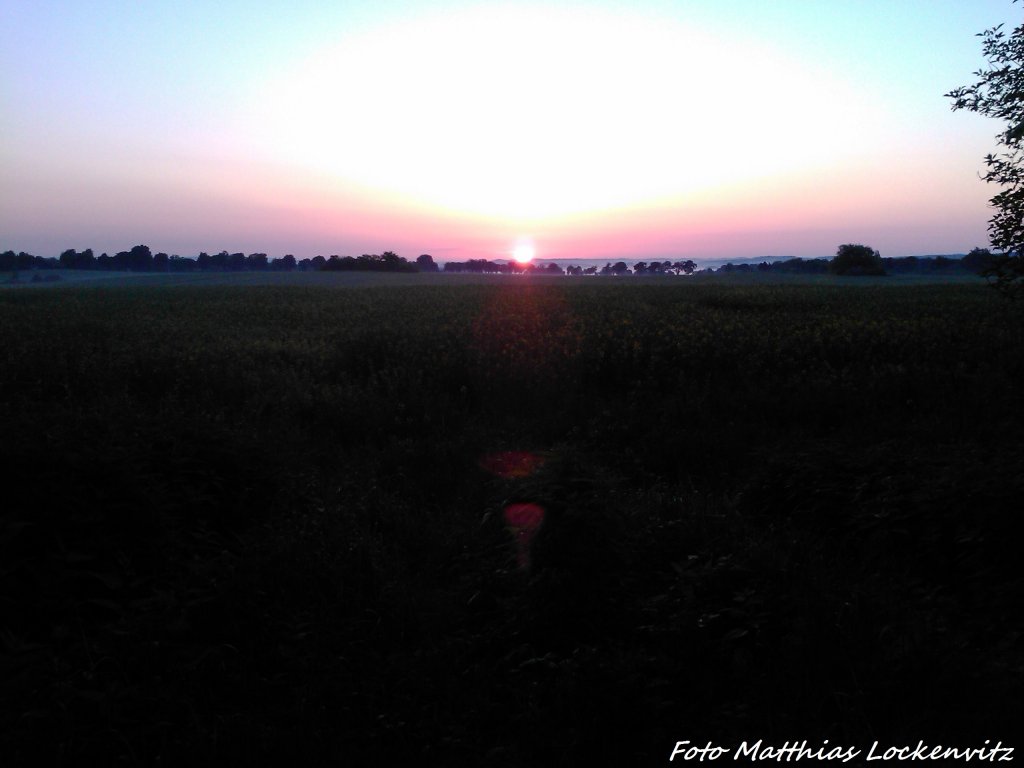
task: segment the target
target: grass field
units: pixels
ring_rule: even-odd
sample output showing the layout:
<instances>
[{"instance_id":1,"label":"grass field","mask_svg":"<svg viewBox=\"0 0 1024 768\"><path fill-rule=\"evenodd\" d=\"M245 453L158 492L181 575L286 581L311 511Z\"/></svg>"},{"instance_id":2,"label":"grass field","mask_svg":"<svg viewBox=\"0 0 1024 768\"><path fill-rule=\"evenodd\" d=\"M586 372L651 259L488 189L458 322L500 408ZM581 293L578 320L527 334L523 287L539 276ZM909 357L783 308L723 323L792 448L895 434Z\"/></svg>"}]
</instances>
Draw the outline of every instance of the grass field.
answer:
<instances>
[{"instance_id":1,"label":"grass field","mask_svg":"<svg viewBox=\"0 0 1024 768\"><path fill-rule=\"evenodd\" d=\"M616 277L540 275L510 275L465 273L394 273L365 271L217 272L171 273L54 269L20 272L17 281L12 281L10 273L0 273L0 290L7 289L74 287L154 287L209 286L342 287L413 286L509 285L509 280L539 284L590 283L609 280L639 285L687 284L692 285L795 285L861 287L923 285L984 285L983 278L964 273L896 274L880 277L862 277L852 278L835 275L738 273L727 274L701 273L690 276L626 276Z\"/></svg>"},{"instance_id":2,"label":"grass field","mask_svg":"<svg viewBox=\"0 0 1024 768\"><path fill-rule=\"evenodd\" d=\"M79 285L61 283L0 289L0 463L6 475L0 530L2 625L0 751L10 762L93 763L506 766L665 763L676 741L806 740L819 744L1012 742L1024 720L1019 502L1024 491L1021 390L1024 379L1023 311L974 281L952 284L816 281L511 279L440 276L253 275ZM545 515L523 568L503 514L513 504L531 504Z\"/></svg>"}]
</instances>

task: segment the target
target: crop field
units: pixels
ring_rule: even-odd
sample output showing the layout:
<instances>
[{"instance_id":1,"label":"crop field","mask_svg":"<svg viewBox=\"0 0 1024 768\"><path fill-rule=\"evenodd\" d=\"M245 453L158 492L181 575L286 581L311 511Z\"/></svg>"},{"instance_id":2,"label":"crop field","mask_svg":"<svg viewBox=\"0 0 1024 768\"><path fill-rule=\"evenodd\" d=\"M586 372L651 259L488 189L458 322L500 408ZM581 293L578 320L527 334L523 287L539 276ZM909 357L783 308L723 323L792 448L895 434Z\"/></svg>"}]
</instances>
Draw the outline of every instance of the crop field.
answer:
<instances>
[{"instance_id":1,"label":"crop field","mask_svg":"<svg viewBox=\"0 0 1024 768\"><path fill-rule=\"evenodd\" d=\"M291 284L57 284L0 291L0 465L4 471L0 537L0 754L10 766L41 759L52 764L536 766L665 764L676 741L806 740L850 745L1011 742L1024 718L1024 635L1020 500L1024 497L1024 311L983 285L815 282L451 279L315 284L296 274Z\"/></svg>"}]
</instances>

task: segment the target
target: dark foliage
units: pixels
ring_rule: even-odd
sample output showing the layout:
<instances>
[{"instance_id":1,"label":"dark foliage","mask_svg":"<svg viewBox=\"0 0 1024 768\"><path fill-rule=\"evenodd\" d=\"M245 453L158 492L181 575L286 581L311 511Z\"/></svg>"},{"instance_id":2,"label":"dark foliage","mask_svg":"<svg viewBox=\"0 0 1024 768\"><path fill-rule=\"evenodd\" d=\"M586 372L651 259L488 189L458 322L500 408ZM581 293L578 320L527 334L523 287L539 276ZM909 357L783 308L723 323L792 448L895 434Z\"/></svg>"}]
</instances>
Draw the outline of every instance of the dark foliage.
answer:
<instances>
[{"instance_id":1,"label":"dark foliage","mask_svg":"<svg viewBox=\"0 0 1024 768\"><path fill-rule=\"evenodd\" d=\"M961 265L963 269L974 274L983 275L989 275L995 267L996 260L990 250L976 247L962 259Z\"/></svg>"},{"instance_id":2,"label":"dark foliage","mask_svg":"<svg viewBox=\"0 0 1024 768\"><path fill-rule=\"evenodd\" d=\"M422 272L429 272L431 273L439 271L439 267L434 261L431 255L427 254L421 254L416 260L417 269Z\"/></svg>"},{"instance_id":3,"label":"dark foliage","mask_svg":"<svg viewBox=\"0 0 1024 768\"><path fill-rule=\"evenodd\" d=\"M989 66L974 73L979 79L976 83L954 89L945 95L952 100L953 111L964 109L1005 122L1006 128L995 137L1003 152L985 156L986 172L982 178L1003 188L990 201L996 211L989 223L990 244L999 252L985 273L995 279L996 286L1012 295L1019 293L1024 282L1024 167L1024 97L1024 25L1017 26L1008 35L1000 25L981 32L983 54Z\"/></svg>"},{"instance_id":4,"label":"dark foliage","mask_svg":"<svg viewBox=\"0 0 1024 768\"><path fill-rule=\"evenodd\" d=\"M843 244L838 247L835 257L829 262L829 270L836 275L862 276L877 276L886 274L880 254L869 246L858 244Z\"/></svg>"},{"instance_id":5,"label":"dark foliage","mask_svg":"<svg viewBox=\"0 0 1024 768\"><path fill-rule=\"evenodd\" d=\"M321 256L297 262L293 255L271 259L264 253L245 254L222 251L213 255L202 252L194 259L163 253L152 254L146 245L138 245L127 251L120 252L112 257L105 253L96 259L91 248L79 253L72 248L63 252L59 259L45 259L24 253L19 254L9 251L0 254L0 271L53 268L59 266L63 268L143 272L190 272L291 271L297 268L321 271L360 271L395 272L437 271L437 265L430 261L427 269L421 269L423 263L411 264L405 259L390 251L380 255L365 254L357 258L332 255L329 260Z\"/></svg>"},{"instance_id":6,"label":"dark foliage","mask_svg":"<svg viewBox=\"0 0 1024 768\"><path fill-rule=\"evenodd\" d=\"M417 265L411 264L403 258L392 252L388 251L380 255L365 254L356 258L333 255L324 263L319 268L325 271L366 271L389 272L414 272L418 271Z\"/></svg>"}]
</instances>

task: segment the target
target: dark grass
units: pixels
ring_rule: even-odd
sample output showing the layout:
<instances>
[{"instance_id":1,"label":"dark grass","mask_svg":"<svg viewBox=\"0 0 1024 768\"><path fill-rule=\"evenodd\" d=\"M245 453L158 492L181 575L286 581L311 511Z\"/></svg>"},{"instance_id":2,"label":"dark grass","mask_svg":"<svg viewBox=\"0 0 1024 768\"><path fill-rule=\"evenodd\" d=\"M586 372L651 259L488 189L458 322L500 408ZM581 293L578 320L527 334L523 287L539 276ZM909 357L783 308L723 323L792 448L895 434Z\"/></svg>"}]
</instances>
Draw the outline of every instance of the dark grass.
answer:
<instances>
[{"instance_id":1,"label":"dark grass","mask_svg":"<svg viewBox=\"0 0 1024 768\"><path fill-rule=\"evenodd\" d=\"M2 753L15 765L39 758L49 763L444 765L662 764L676 741L807 740L867 746L874 740L972 745L1017 734L1022 717L1020 506L1024 482L1020 397L1024 374L1021 310L979 285L781 285L509 280L488 283L372 287L230 286L17 289L0 293L0 464L5 470L0 536ZM548 511L527 574L520 571L500 512L508 501L534 501ZM532 451L546 461L530 476L502 480L480 468L482 458L505 450Z\"/></svg>"}]
</instances>

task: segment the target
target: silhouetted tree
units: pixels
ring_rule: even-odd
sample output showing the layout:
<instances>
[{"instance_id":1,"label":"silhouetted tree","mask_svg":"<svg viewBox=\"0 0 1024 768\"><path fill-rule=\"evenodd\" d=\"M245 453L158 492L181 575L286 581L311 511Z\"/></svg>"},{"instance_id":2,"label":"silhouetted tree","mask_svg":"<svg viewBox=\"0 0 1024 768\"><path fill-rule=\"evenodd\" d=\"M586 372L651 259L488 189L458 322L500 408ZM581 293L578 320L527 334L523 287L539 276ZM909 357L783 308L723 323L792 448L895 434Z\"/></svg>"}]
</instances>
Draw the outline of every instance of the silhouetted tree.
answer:
<instances>
[{"instance_id":1,"label":"silhouetted tree","mask_svg":"<svg viewBox=\"0 0 1024 768\"><path fill-rule=\"evenodd\" d=\"M830 267L830 260L823 258L810 259L795 258L774 262L770 264L770 271L782 273L813 274L823 274L828 272Z\"/></svg>"},{"instance_id":2,"label":"silhouetted tree","mask_svg":"<svg viewBox=\"0 0 1024 768\"><path fill-rule=\"evenodd\" d=\"M416 258L417 269L421 272L438 272L439 270L438 266L434 261L430 254L423 254Z\"/></svg>"},{"instance_id":3,"label":"silhouetted tree","mask_svg":"<svg viewBox=\"0 0 1024 768\"><path fill-rule=\"evenodd\" d=\"M988 273L994 267L996 259L989 249L975 247L962 259L961 263L964 269L975 274L983 275Z\"/></svg>"},{"instance_id":4,"label":"silhouetted tree","mask_svg":"<svg viewBox=\"0 0 1024 768\"><path fill-rule=\"evenodd\" d=\"M838 247L836 255L829 264L830 271L839 275L885 275L880 254L869 246L858 244L843 244Z\"/></svg>"},{"instance_id":5,"label":"silhouetted tree","mask_svg":"<svg viewBox=\"0 0 1024 768\"><path fill-rule=\"evenodd\" d=\"M1024 283L1024 167L1024 148L1021 143L1024 138L1024 25L1017 26L1008 36L999 25L978 34L983 40L982 51L990 67L973 73L979 78L978 82L952 90L945 95L953 100L952 111L963 109L1006 122L1006 129L995 136L998 144L1006 149L1000 154L988 154L984 160L987 170L983 179L1004 188L989 201L997 211L990 220L988 229L991 245L1000 251L985 274L994 278L996 285L1008 293L1017 294Z\"/></svg>"},{"instance_id":6,"label":"silhouetted tree","mask_svg":"<svg viewBox=\"0 0 1024 768\"><path fill-rule=\"evenodd\" d=\"M169 257L167 253L159 252L153 256L153 271L166 272L169 268Z\"/></svg>"},{"instance_id":7,"label":"silhouetted tree","mask_svg":"<svg viewBox=\"0 0 1024 768\"><path fill-rule=\"evenodd\" d=\"M269 265L267 253L252 253L246 259L246 268L250 270L261 271L266 270Z\"/></svg>"},{"instance_id":8,"label":"silhouetted tree","mask_svg":"<svg viewBox=\"0 0 1024 768\"><path fill-rule=\"evenodd\" d=\"M128 268L135 271L150 271L153 266L153 256L148 246L144 245L135 245L128 253Z\"/></svg>"},{"instance_id":9,"label":"silhouetted tree","mask_svg":"<svg viewBox=\"0 0 1024 768\"><path fill-rule=\"evenodd\" d=\"M465 262L446 262L443 271L457 273L461 272L482 273L509 273L514 271L514 266L511 264L505 265L487 260L483 259L471 259Z\"/></svg>"}]
</instances>

